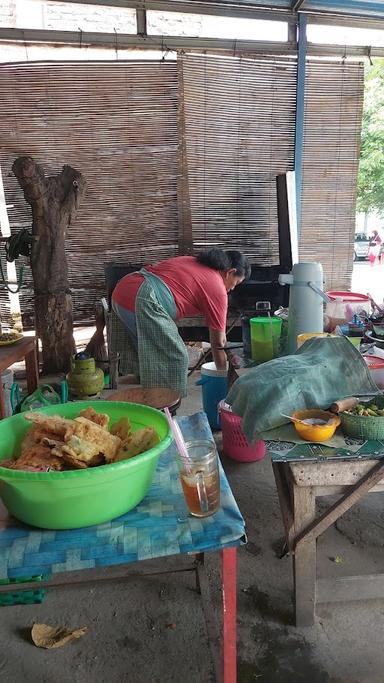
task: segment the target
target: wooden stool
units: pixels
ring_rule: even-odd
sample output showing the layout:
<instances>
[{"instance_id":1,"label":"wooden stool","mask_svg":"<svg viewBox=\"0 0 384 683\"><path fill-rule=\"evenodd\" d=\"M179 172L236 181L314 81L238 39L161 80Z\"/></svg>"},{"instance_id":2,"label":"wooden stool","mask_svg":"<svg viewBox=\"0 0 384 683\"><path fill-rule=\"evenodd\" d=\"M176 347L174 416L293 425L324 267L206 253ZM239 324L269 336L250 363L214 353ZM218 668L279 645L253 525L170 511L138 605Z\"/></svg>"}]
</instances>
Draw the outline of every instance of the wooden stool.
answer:
<instances>
[{"instance_id":1,"label":"wooden stool","mask_svg":"<svg viewBox=\"0 0 384 683\"><path fill-rule=\"evenodd\" d=\"M178 408L181 402L181 398L177 391L165 388L153 388L133 387L123 390L117 391L110 395L107 400L114 401L119 401L135 403L146 405L157 409L162 410L167 406L172 416L175 415Z\"/></svg>"}]
</instances>

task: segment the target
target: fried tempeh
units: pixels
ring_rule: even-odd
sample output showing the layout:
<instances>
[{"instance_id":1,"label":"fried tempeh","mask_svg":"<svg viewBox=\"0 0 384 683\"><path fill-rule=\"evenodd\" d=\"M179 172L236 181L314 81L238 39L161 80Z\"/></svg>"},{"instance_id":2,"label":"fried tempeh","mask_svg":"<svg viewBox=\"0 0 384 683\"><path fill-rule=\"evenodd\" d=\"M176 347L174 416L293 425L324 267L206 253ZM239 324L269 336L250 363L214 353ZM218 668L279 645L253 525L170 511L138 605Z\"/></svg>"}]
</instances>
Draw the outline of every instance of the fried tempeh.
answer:
<instances>
[{"instance_id":1,"label":"fried tempeh","mask_svg":"<svg viewBox=\"0 0 384 683\"><path fill-rule=\"evenodd\" d=\"M69 449L65 446L54 448L52 449L52 453L56 456L63 462L71 466L72 469L83 469L87 468L87 463L81 460Z\"/></svg>"},{"instance_id":2,"label":"fried tempeh","mask_svg":"<svg viewBox=\"0 0 384 683\"><path fill-rule=\"evenodd\" d=\"M131 424L128 418L125 416L120 418L117 422L113 424L109 432L114 435L119 437L123 442L128 439L131 433Z\"/></svg>"},{"instance_id":3,"label":"fried tempeh","mask_svg":"<svg viewBox=\"0 0 384 683\"><path fill-rule=\"evenodd\" d=\"M87 463L100 453L101 451L100 447L96 444L92 442L81 439L77 436L73 435L66 444L67 448L71 449L76 457Z\"/></svg>"},{"instance_id":4,"label":"fried tempeh","mask_svg":"<svg viewBox=\"0 0 384 683\"><path fill-rule=\"evenodd\" d=\"M37 440L35 434L35 433L38 428L36 425L32 425L25 435L23 440L21 444L21 451L22 455L26 450L28 450L33 447L37 444Z\"/></svg>"},{"instance_id":5,"label":"fried tempeh","mask_svg":"<svg viewBox=\"0 0 384 683\"><path fill-rule=\"evenodd\" d=\"M107 462L113 462L122 443L120 438L111 434L89 420L83 417L74 418L73 434L80 439L93 444L98 447L98 452L103 454Z\"/></svg>"},{"instance_id":6,"label":"fried tempeh","mask_svg":"<svg viewBox=\"0 0 384 683\"><path fill-rule=\"evenodd\" d=\"M26 451L18 458L14 462L12 469L22 470L26 467L38 467L49 468L58 471L65 469L65 464L61 459L54 456L50 448L41 444L38 444Z\"/></svg>"},{"instance_id":7,"label":"fried tempeh","mask_svg":"<svg viewBox=\"0 0 384 683\"><path fill-rule=\"evenodd\" d=\"M88 407L88 408L81 410L79 414L80 417L83 417L93 422L101 427L106 430L109 424L109 416L105 414L96 412L93 407ZM113 434L112 430L111 431Z\"/></svg>"},{"instance_id":8,"label":"fried tempeh","mask_svg":"<svg viewBox=\"0 0 384 683\"><path fill-rule=\"evenodd\" d=\"M144 452L155 446L159 441L159 437L156 431L151 427L146 427L133 433L129 440L125 443L119 451L116 459L118 461L131 458Z\"/></svg>"},{"instance_id":9,"label":"fried tempeh","mask_svg":"<svg viewBox=\"0 0 384 683\"><path fill-rule=\"evenodd\" d=\"M49 416L36 412L25 413L26 418L33 423L23 440L21 450L22 454L19 459L6 461L6 466L21 469L24 461L24 466L49 467L53 469L83 469L130 458L150 449L159 443L159 437L154 427L147 427L131 433L131 423L127 417L123 417L113 424L109 432L108 428L109 418L106 414L98 413L91 407L81 411L79 416L72 420L63 418L57 415ZM26 460L21 460L22 456L26 456Z\"/></svg>"},{"instance_id":10,"label":"fried tempeh","mask_svg":"<svg viewBox=\"0 0 384 683\"><path fill-rule=\"evenodd\" d=\"M36 412L25 412L25 418L37 425L43 430L64 438L64 440L68 439L73 433L73 421L57 416L49 416Z\"/></svg>"}]
</instances>

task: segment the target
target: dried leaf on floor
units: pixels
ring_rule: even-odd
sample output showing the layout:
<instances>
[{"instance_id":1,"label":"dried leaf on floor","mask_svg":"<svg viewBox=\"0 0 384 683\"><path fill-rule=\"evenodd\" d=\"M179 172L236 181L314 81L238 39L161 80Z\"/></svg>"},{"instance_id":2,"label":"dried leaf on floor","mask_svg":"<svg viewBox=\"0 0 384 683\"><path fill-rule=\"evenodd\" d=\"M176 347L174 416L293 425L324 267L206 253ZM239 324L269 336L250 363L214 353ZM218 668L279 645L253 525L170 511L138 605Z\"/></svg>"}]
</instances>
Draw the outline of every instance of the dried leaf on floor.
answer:
<instances>
[{"instance_id":1,"label":"dried leaf on floor","mask_svg":"<svg viewBox=\"0 0 384 683\"><path fill-rule=\"evenodd\" d=\"M86 634L88 628L84 627L76 629L68 629L63 626L50 626L46 624L41 624L37 623L32 626L31 636L35 646L50 649L61 647L71 641L79 638Z\"/></svg>"}]
</instances>

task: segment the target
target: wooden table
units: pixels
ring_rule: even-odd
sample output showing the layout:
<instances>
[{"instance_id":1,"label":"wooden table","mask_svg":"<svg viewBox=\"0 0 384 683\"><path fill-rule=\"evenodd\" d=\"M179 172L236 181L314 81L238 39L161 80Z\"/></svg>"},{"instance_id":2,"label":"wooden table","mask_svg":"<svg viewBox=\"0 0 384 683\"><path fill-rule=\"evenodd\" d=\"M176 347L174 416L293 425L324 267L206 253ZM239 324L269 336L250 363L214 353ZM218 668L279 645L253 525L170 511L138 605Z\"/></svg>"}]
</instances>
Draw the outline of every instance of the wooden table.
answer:
<instances>
[{"instance_id":1,"label":"wooden table","mask_svg":"<svg viewBox=\"0 0 384 683\"><path fill-rule=\"evenodd\" d=\"M180 395L177 391L165 388L154 388L132 387L115 391L107 397L107 400L112 401L119 401L143 404L160 410L168 407L172 415L175 415L177 410L180 405L181 401Z\"/></svg>"},{"instance_id":2,"label":"wooden table","mask_svg":"<svg viewBox=\"0 0 384 683\"><path fill-rule=\"evenodd\" d=\"M344 577L328 579L317 577L316 568L317 538L349 509L365 495L370 492L384 491L384 454L377 454L378 458L370 458L358 459L352 456L350 460L299 461L293 462L273 462L273 468L286 537L287 548L293 555L294 591L296 626L309 626L314 623L316 604L327 602L384 598L384 574ZM316 497L341 494L341 498L321 515L316 518Z\"/></svg>"},{"instance_id":3,"label":"wooden table","mask_svg":"<svg viewBox=\"0 0 384 683\"><path fill-rule=\"evenodd\" d=\"M19 341L11 345L0 347L0 372L2 372L15 363L25 359L27 389L29 394L37 389L38 383L38 366L36 340L36 336L25 336ZM0 419L6 417L4 390L2 382L0 382Z\"/></svg>"}]
</instances>

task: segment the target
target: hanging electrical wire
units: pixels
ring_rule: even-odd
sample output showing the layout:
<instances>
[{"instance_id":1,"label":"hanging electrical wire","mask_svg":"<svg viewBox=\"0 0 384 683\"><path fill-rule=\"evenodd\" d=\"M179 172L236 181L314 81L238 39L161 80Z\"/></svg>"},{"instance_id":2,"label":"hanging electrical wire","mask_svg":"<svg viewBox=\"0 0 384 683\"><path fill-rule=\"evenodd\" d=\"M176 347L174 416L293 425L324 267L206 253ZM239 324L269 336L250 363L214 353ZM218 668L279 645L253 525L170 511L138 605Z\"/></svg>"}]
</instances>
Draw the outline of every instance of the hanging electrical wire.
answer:
<instances>
[{"instance_id":1,"label":"hanging electrical wire","mask_svg":"<svg viewBox=\"0 0 384 683\"><path fill-rule=\"evenodd\" d=\"M15 294L19 292L22 286L23 282L24 266L22 265L19 270L19 274L16 283L10 283L8 282L4 273L3 268L1 257L0 258L0 287L5 288L9 293ZM16 285L16 289L11 289L10 284Z\"/></svg>"},{"instance_id":2,"label":"hanging electrical wire","mask_svg":"<svg viewBox=\"0 0 384 683\"><path fill-rule=\"evenodd\" d=\"M28 230L24 229L5 239L5 246L6 258L8 262L13 262L20 256L30 257L31 253L31 246L36 238ZM0 258L0 286L7 290L10 293L15 294L19 292L23 284L24 265L20 266L18 277L16 283L9 283L4 272L1 257ZM16 290L11 288L11 284L16 286Z\"/></svg>"},{"instance_id":3,"label":"hanging electrical wire","mask_svg":"<svg viewBox=\"0 0 384 683\"><path fill-rule=\"evenodd\" d=\"M33 243L36 238L27 230L23 229L14 235L10 236L5 243L6 256L8 262L12 262L21 255L28 257L30 257L31 253L31 247Z\"/></svg>"}]
</instances>

